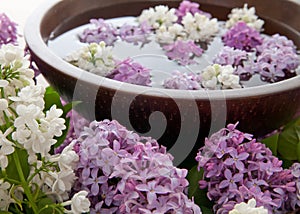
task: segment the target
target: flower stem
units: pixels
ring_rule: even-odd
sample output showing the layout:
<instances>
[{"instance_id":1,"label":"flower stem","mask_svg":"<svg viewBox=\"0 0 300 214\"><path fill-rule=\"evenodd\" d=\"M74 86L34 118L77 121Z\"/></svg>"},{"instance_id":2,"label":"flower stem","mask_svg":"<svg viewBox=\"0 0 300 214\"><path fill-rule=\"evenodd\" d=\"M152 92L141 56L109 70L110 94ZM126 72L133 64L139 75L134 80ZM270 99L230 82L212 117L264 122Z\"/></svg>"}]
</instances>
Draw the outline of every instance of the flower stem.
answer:
<instances>
[{"instance_id":1,"label":"flower stem","mask_svg":"<svg viewBox=\"0 0 300 214\"><path fill-rule=\"evenodd\" d=\"M38 213L38 209L35 203L34 202L33 197L31 193L30 189L27 182L26 181L23 172L18 155L15 151L13 154L13 157L16 165L17 171L19 175L20 181L21 179L21 184L28 199L29 203L31 206L34 213Z\"/></svg>"}]
</instances>

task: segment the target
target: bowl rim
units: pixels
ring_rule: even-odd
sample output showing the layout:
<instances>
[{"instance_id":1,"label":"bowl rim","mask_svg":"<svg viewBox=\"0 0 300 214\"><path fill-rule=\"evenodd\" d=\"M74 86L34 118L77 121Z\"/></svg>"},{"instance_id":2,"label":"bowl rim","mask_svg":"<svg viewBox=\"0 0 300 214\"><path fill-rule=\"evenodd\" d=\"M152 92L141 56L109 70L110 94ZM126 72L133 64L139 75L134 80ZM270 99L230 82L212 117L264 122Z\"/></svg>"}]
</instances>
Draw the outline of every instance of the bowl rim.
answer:
<instances>
[{"instance_id":1,"label":"bowl rim","mask_svg":"<svg viewBox=\"0 0 300 214\"><path fill-rule=\"evenodd\" d=\"M46 0L31 13L27 19L24 28L24 35L25 41L29 49L41 60L49 66L65 74L83 82L96 86L116 90L122 90L122 92L132 94L139 94L144 93L148 96L170 97L178 99L225 99L233 99L254 97L280 93L291 90L300 89L300 75L281 81L274 83L238 89L216 90L190 90L168 89L137 85L126 83L106 78L83 70L65 61L48 48L47 44L43 39L40 31L42 22L46 14L54 7L63 0ZM300 4L297 2L293 2L296 4Z\"/></svg>"}]
</instances>

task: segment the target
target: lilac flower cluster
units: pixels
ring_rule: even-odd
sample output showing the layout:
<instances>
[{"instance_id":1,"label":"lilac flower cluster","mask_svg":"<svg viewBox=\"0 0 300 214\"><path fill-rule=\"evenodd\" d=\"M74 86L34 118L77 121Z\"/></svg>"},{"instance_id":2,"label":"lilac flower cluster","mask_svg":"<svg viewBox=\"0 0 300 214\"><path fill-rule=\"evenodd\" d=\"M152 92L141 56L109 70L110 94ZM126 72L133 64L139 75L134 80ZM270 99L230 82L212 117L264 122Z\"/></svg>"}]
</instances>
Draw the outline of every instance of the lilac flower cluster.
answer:
<instances>
[{"instance_id":1,"label":"lilac flower cluster","mask_svg":"<svg viewBox=\"0 0 300 214\"><path fill-rule=\"evenodd\" d=\"M241 21L239 22L238 22L225 33L226 34L222 36L222 39L225 45L230 47L234 47L234 48L247 51L251 51L258 46L262 44L262 38L259 32L253 28L248 26L245 22Z\"/></svg>"},{"instance_id":2,"label":"lilac flower cluster","mask_svg":"<svg viewBox=\"0 0 300 214\"><path fill-rule=\"evenodd\" d=\"M149 86L151 82L150 77L150 70L144 67L140 64L136 62L135 62L130 58L128 58L116 64L115 68L108 77L112 79L128 83L139 85Z\"/></svg>"},{"instance_id":3,"label":"lilac flower cluster","mask_svg":"<svg viewBox=\"0 0 300 214\"><path fill-rule=\"evenodd\" d=\"M118 34L116 29L113 25L106 22L104 21L106 20L99 18L101 19L92 19L91 18L90 23L94 25L94 28L92 29L88 28L83 31L79 36L80 41L86 43L99 43L102 41L104 41L106 45L107 45L111 46L117 39Z\"/></svg>"},{"instance_id":4,"label":"lilac flower cluster","mask_svg":"<svg viewBox=\"0 0 300 214\"><path fill-rule=\"evenodd\" d=\"M203 49L194 43L194 41L190 40L185 41L181 40L178 40L173 43L168 45L163 46L163 48L166 52L167 57L173 60L176 60L179 64L184 65L195 63L196 62L192 59L196 56L201 56L203 52Z\"/></svg>"},{"instance_id":5,"label":"lilac flower cluster","mask_svg":"<svg viewBox=\"0 0 300 214\"><path fill-rule=\"evenodd\" d=\"M142 44L149 42L148 37L152 30L150 25L148 25L145 21L138 26L131 25L127 24L121 26L119 30L119 35L122 40L129 43L132 43L137 46L140 41Z\"/></svg>"},{"instance_id":6,"label":"lilac flower cluster","mask_svg":"<svg viewBox=\"0 0 300 214\"><path fill-rule=\"evenodd\" d=\"M200 208L184 194L189 182L186 180L187 170L174 167L172 161L172 156L166 152L165 147L160 147L156 140L149 138L141 137L122 126L116 121L105 120L101 122L92 122L80 135L75 145L75 149L79 157L79 163L76 172L78 178L74 189L86 190L89 192L88 197L91 202L91 213L179 213L188 213L201 214Z\"/></svg>"},{"instance_id":7,"label":"lilac flower cluster","mask_svg":"<svg viewBox=\"0 0 300 214\"><path fill-rule=\"evenodd\" d=\"M8 16L6 14L2 13L0 13L0 47L4 44L12 44L17 45L17 24L10 20Z\"/></svg>"},{"instance_id":8,"label":"lilac flower cluster","mask_svg":"<svg viewBox=\"0 0 300 214\"><path fill-rule=\"evenodd\" d=\"M212 18L212 15L209 13L203 11L199 9L200 5L199 4L195 2L191 2L187 0L185 0L181 2L178 8L175 13L178 18L177 21L177 23L181 23L182 19L187 13L191 13L193 16L196 12L197 13L207 16L208 18Z\"/></svg>"},{"instance_id":9,"label":"lilac flower cluster","mask_svg":"<svg viewBox=\"0 0 300 214\"><path fill-rule=\"evenodd\" d=\"M242 132L236 129L236 125L230 124L227 127L214 134L205 141L205 146L200 149L197 155L198 167L204 169L204 180L199 181L200 188L208 188L208 198L215 202L214 211L218 213L227 213L234 208L234 205L242 202L246 202L252 198L256 200L258 206L263 206L271 213L276 210L276 213L286 213L293 210L299 206L295 201L297 201L295 178L290 169L282 169L282 162L277 157L273 156L271 151L263 144L258 142L250 135Z\"/></svg>"},{"instance_id":10,"label":"lilac flower cluster","mask_svg":"<svg viewBox=\"0 0 300 214\"><path fill-rule=\"evenodd\" d=\"M238 49L234 49L233 47L226 46L214 57L213 62L214 64L227 65L231 65L234 67L236 67L243 64L243 61L247 60L248 58L247 52L243 50Z\"/></svg>"},{"instance_id":11,"label":"lilac flower cluster","mask_svg":"<svg viewBox=\"0 0 300 214\"><path fill-rule=\"evenodd\" d=\"M294 70L297 69L300 64L300 60L298 54L297 56L296 47L293 42L286 37L276 34L271 37L265 38L260 46L257 46L258 55L257 57L258 71L261 75L262 79L269 82L276 82L286 78L287 77L296 75Z\"/></svg>"},{"instance_id":12,"label":"lilac flower cluster","mask_svg":"<svg viewBox=\"0 0 300 214\"><path fill-rule=\"evenodd\" d=\"M119 28L115 27L111 23L107 22L103 19L90 19L90 23L94 25L94 28L88 28L83 31L79 36L80 41L86 43L98 43L104 41L108 46L112 46L116 40L120 37L124 41L130 43L134 43L136 46L140 42L145 43L148 41L148 37L151 32L151 27L146 23L142 23L137 26L127 24L123 25Z\"/></svg>"},{"instance_id":13,"label":"lilac flower cluster","mask_svg":"<svg viewBox=\"0 0 300 214\"><path fill-rule=\"evenodd\" d=\"M197 74L191 72L187 73L183 73L179 71L175 71L173 72L172 73L172 77L168 79L165 79L163 85L165 88L172 89L191 90L197 90L201 89L201 76Z\"/></svg>"}]
</instances>

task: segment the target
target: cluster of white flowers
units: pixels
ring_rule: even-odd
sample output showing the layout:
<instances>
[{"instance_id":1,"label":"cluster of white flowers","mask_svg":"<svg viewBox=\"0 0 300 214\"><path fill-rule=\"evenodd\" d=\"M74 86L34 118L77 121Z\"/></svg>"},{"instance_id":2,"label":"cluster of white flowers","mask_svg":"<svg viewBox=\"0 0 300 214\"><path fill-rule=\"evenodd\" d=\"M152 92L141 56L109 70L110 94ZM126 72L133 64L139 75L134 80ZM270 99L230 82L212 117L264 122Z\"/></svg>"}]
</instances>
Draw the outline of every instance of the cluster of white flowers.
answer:
<instances>
[{"instance_id":1,"label":"cluster of white flowers","mask_svg":"<svg viewBox=\"0 0 300 214\"><path fill-rule=\"evenodd\" d=\"M248 203L243 202L234 206L234 209L229 212L229 214L268 214L268 210L263 207L264 206L256 207L256 200L253 198L249 200Z\"/></svg>"},{"instance_id":2,"label":"cluster of white flowers","mask_svg":"<svg viewBox=\"0 0 300 214\"><path fill-rule=\"evenodd\" d=\"M0 115L0 170L4 172L9 165L8 155L12 154L18 149L26 149L28 157L27 160L30 167L29 177L33 177L29 182L33 189L39 188L48 194L55 196L55 201L61 202L70 198L66 195L71 189L76 178L74 172L74 165L80 159L73 149L71 145L65 148L61 154L54 155L50 154L51 147L58 141L54 138L61 136L66 128L64 118L62 118L63 111L53 104L49 109L45 109L45 103L44 99L45 89L43 86L35 85L33 80L34 72L29 68L30 64L28 56L24 56L24 50L16 46L10 45L3 45L0 50ZM15 188L8 182L4 180L0 180L0 211L6 211L11 203L15 203L15 198L22 200L24 191L23 187ZM85 202L85 207L79 208L75 204L75 211L71 213L87 212L88 199L75 196L75 200L80 200ZM10 195L13 187L14 197Z\"/></svg>"},{"instance_id":3,"label":"cluster of white flowers","mask_svg":"<svg viewBox=\"0 0 300 214\"><path fill-rule=\"evenodd\" d=\"M210 40L214 36L219 32L219 26L216 18L212 18L212 19L205 15L199 13L195 13L194 15L189 12L182 18L181 23L177 22L178 18L175 13L176 9L170 9L166 6L160 5L154 8L150 8L142 11L141 15L138 18L138 22L141 23L145 22L154 28L157 42L164 44L169 44L179 39L188 40L192 40L196 42L206 42Z\"/></svg>"},{"instance_id":4,"label":"cluster of white flowers","mask_svg":"<svg viewBox=\"0 0 300 214\"><path fill-rule=\"evenodd\" d=\"M182 23L187 34L188 39L198 42L200 41L202 42L206 42L208 41L219 32L219 27L218 22L216 18L211 19L206 16L202 14L196 13L193 16L191 13L187 13L183 18Z\"/></svg>"},{"instance_id":5,"label":"cluster of white flowers","mask_svg":"<svg viewBox=\"0 0 300 214\"><path fill-rule=\"evenodd\" d=\"M141 23L145 22L155 29L157 29L161 27L162 26L168 27L172 25L177 21L177 17L175 13L177 11L173 8L171 9L170 10L168 6L160 5L157 6L153 8L151 7L148 9L144 9L141 14L138 18L138 21Z\"/></svg>"},{"instance_id":6,"label":"cluster of white flowers","mask_svg":"<svg viewBox=\"0 0 300 214\"><path fill-rule=\"evenodd\" d=\"M256 13L254 6L248 9L248 5L246 4L245 3L243 8L233 8L228 16L229 19L227 20L226 25L227 28L230 28L240 21L244 21L248 26L252 27L258 31L262 31L264 23L264 21L257 16Z\"/></svg>"},{"instance_id":7,"label":"cluster of white flowers","mask_svg":"<svg viewBox=\"0 0 300 214\"><path fill-rule=\"evenodd\" d=\"M99 44L95 43L92 43L82 47L81 49L77 50L66 57L65 56L65 60L73 64L82 69L101 76L107 76L115 67L115 63L116 65L114 58L112 54L112 47L110 46L106 46L105 42L101 41Z\"/></svg>"},{"instance_id":8,"label":"cluster of white flowers","mask_svg":"<svg viewBox=\"0 0 300 214\"><path fill-rule=\"evenodd\" d=\"M201 77L201 81L202 85L204 88L213 89L218 89L218 86L222 88L222 89L237 88L241 88L239 76L234 74L234 68L230 65L222 66L218 64L214 64L214 65L207 66L202 72L200 75Z\"/></svg>"}]
</instances>

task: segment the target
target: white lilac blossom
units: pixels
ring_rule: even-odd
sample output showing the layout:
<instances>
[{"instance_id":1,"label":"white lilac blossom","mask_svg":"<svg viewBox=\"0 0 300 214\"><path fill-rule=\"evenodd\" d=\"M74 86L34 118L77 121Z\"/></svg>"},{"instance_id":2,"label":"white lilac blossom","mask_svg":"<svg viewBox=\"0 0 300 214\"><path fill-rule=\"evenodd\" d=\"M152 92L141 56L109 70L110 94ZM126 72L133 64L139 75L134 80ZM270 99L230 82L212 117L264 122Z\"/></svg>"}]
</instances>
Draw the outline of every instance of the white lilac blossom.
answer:
<instances>
[{"instance_id":1,"label":"white lilac blossom","mask_svg":"<svg viewBox=\"0 0 300 214\"><path fill-rule=\"evenodd\" d=\"M292 174L292 169L282 169L282 161L272 155L271 150L261 143L252 138L252 135L242 132L236 129L237 124L229 124L228 126L215 133L205 140L205 145L199 151L196 158L198 162L198 169L202 168L204 172L203 180L199 181L200 188L208 188L208 193L207 195L210 200L215 202L214 209L215 213L227 213L235 208L240 211L239 207L244 207L243 202L247 202L252 198L256 200L256 207L264 207L271 214L275 209L277 213L284 214L299 208L299 201L296 200L296 176ZM250 201L249 205L253 207L254 203Z\"/></svg>"},{"instance_id":2,"label":"white lilac blossom","mask_svg":"<svg viewBox=\"0 0 300 214\"><path fill-rule=\"evenodd\" d=\"M172 162L173 157L166 152L166 148L158 144L154 139L142 137L120 125L117 121L104 120L99 122L95 121L91 122L89 126L85 128L78 138L74 147L79 156L79 162L77 166L76 175L79 177L74 186L75 191L83 189L88 191L88 197L91 203L90 214L101 213L188 213L201 214L200 208L184 194L189 182L186 180L187 170L175 167Z\"/></svg>"},{"instance_id":3,"label":"white lilac blossom","mask_svg":"<svg viewBox=\"0 0 300 214\"><path fill-rule=\"evenodd\" d=\"M5 175L0 182L0 211L8 211L13 206L15 211L20 213L23 208L29 212L37 213L46 208L36 206L42 200L47 200L47 206L60 210L63 208L59 203L69 199L69 194L75 179L74 167L79 158L77 154L70 147L66 147L61 154L52 155L53 146L66 128L65 119L62 117L64 112L53 103L48 109L45 109L45 88L34 84L33 77L33 71L29 67L30 65L29 58L21 48L8 44L2 46L0 50L0 68L1 70L0 81L0 164L1 172ZM31 199L35 193L35 200Z\"/></svg>"},{"instance_id":4,"label":"white lilac blossom","mask_svg":"<svg viewBox=\"0 0 300 214\"><path fill-rule=\"evenodd\" d=\"M65 60L69 62L82 69L101 76L105 76L109 74L114 68L115 66L115 62L114 58L112 54L112 47L110 46L106 46L105 42L101 41L103 42L97 43L91 43L72 53L65 58Z\"/></svg>"},{"instance_id":5,"label":"white lilac blossom","mask_svg":"<svg viewBox=\"0 0 300 214\"><path fill-rule=\"evenodd\" d=\"M87 197L88 193L88 192L83 190L81 191L80 191L75 194L74 195L70 201L67 201L61 204L64 206L72 205L71 206L71 210L69 210L65 209L64 212L65 213L77 214L86 213L90 211L90 204L91 204Z\"/></svg>"},{"instance_id":6,"label":"white lilac blossom","mask_svg":"<svg viewBox=\"0 0 300 214\"><path fill-rule=\"evenodd\" d=\"M244 4L243 8L233 8L228 16L229 19L226 22L226 27L229 28L233 27L237 22L241 21L245 22L248 26L253 28L257 30L258 31L262 31L263 29L264 21L257 16L256 13L255 9L254 7L248 8L248 4Z\"/></svg>"},{"instance_id":7,"label":"white lilac blossom","mask_svg":"<svg viewBox=\"0 0 300 214\"><path fill-rule=\"evenodd\" d=\"M218 64L214 64L214 65L207 66L200 74L201 78L201 83L204 88L211 89L218 89L241 88L239 76L235 74L234 75L234 70L232 66L230 65L222 66Z\"/></svg>"},{"instance_id":8,"label":"white lilac blossom","mask_svg":"<svg viewBox=\"0 0 300 214\"><path fill-rule=\"evenodd\" d=\"M181 22L184 27L184 31L187 33L187 38L196 42L207 42L211 40L218 32L219 31L219 27L218 22L216 18L211 19L204 15L197 13L196 12L193 16L192 14L188 12L183 18Z\"/></svg>"},{"instance_id":9,"label":"white lilac blossom","mask_svg":"<svg viewBox=\"0 0 300 214\"><path fill-rule=\"evenodd\" d=\"M163 86L166 88L171 89L191 90L197 90L201 89L201 80L200 75L191 72L189 73L185 73L178 71L173 71L172 73L172 77L164 80Z\"/></svg>"},{"instance_id":10,"label":"white lilac blossom","mask_svg":"<svg viewBox=\"0 0 300 214\"><path fill-rule=\"evenodd\" d=\"M256 204L256 200L253 198L252 197L247 203L243 202L240 203L235 205L233 210L230 211L229 214L268 214L268 210L263 207L264 206L257 207Z\"/></svg>"},{"instance_id":11,"label":"white lilac blossom","mask_svg":"<svg viewBox=\"0 0 300 214\"><path fill-rule=\"evenodd\" d=\"M169 8L168 6L160 5L153 7L152 9L152 7L148 9L144 9L138 18L137 18L139 23L141 23L145 22L153 28L156 29L164 25L164 26L168 27L172 25L177 21L177 17L175 14L176 10L174 8L170 9Z\"/></svg>"},{"instance_id":12,"label":"white lilac blossom","mask_svg":"<svg viewBox=\"0 0 300 214\"><path fill-rule=\"evenodd\" d=\"M178 39L184 39L186 38L186 34L184 31L184 30L183 26L177 23L174 23L174 24L168 27L164 25L161 26L157 29L155 33L156 37L156 41L161 44L170 44L177 40Z\"/></svg>"}]
</instances>

